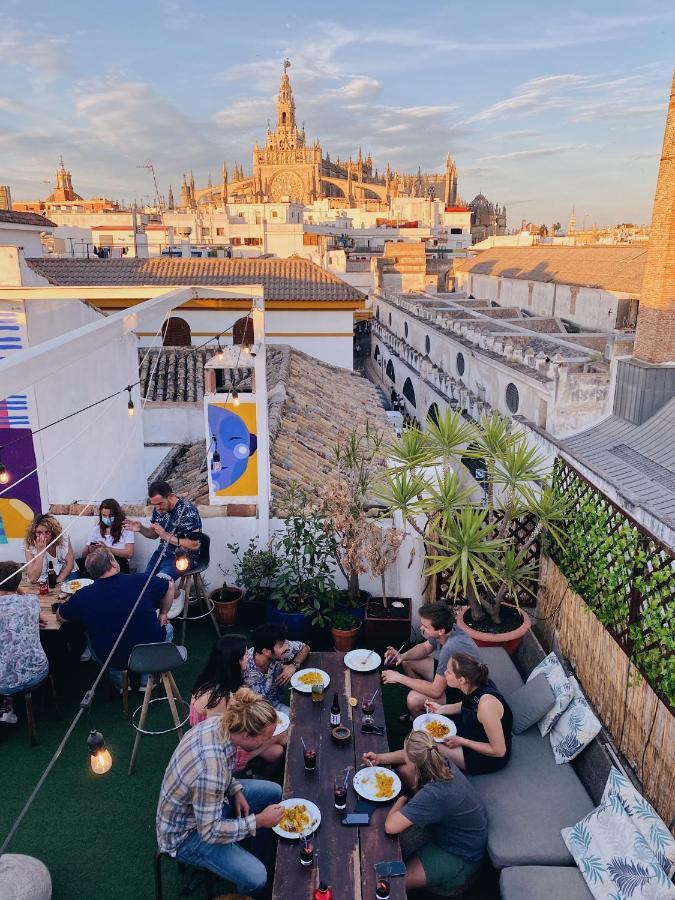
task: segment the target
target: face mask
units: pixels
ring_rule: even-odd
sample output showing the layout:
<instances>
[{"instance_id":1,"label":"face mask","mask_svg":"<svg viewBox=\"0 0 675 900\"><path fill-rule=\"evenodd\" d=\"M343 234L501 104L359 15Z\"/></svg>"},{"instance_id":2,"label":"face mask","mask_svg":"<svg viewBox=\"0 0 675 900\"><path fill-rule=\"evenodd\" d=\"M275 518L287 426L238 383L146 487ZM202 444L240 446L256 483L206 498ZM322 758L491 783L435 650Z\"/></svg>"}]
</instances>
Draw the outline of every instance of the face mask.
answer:
<instances>
[{"instance_id":1,"label":"face mask","mask_svg":"<svg viewBox=\"0 0 675 900\"><path fill-rule=\"evenodd\" d=\"M113 518L108 516L102 516L101 519L102 523L106 526L111 526L113 523Z\"/></svg>"}]
</instances>

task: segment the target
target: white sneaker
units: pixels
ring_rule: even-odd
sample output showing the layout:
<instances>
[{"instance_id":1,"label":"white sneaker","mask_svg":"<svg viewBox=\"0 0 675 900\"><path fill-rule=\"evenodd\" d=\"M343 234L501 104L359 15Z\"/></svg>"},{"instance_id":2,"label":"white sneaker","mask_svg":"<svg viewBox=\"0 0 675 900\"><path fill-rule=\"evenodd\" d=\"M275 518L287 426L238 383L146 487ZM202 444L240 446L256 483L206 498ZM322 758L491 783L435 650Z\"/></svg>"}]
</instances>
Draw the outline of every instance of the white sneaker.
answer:
<instances>
[{"instance_id":1,"label":"white sneaker","mask_svg":"<svg viewBox=\"0 0 675 900\"><path fill-rule=\"evenodd\" d=\"M7 724L17 724L18 720L16 713L11 708L0 711L0 722Z\"/></svg>"},{"instance_id":2,"label":"white sneaker","mask_svg":"<svg viewBox=\"0 0 675 900\"><path fill-rule=\"evenodd\" d=\"M79 658L80 662L86 662L91 660L91 652L89 647L87 646Z\"/></svg>"},{"instance_id":3,"label":"white sneaker","mask_svg":"<svg viewBox=\"0 0 675 900\"><path fill-rule=\"evenodd\" d=\"M173 619L182 614L184 607L184 591L181 591L175 596L167 615L169 619Z\"/></svg>"}]
</instances>

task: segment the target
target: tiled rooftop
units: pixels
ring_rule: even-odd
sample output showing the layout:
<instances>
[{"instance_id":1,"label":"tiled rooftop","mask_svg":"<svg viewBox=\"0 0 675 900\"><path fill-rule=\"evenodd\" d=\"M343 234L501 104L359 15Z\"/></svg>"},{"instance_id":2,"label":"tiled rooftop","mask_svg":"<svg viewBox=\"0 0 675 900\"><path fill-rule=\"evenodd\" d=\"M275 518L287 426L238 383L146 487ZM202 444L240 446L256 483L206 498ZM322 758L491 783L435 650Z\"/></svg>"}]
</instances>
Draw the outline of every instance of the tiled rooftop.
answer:
<instances>
[{"instance_id":1,"label":"tiled rooftop","mask_svg":"<svg viewBox=\"0 0 675 900\"><path fill-rule=\"evenodd\" d=\"M593 287L639 295L647 254L647 245L603 246L556 247L544 246L519 248L513 247L493 248L480 252L476 257L462 260L456 260L454 266L455 271L527 280Z\"/></svg>"},{"instance_id":2,"label":"tiled rooftop","mask_svg":"<svg viewBox=\"0 0 675 900\"><path fill-rule=\"evenodd\" d=\"M0 222L18 225L27 225L38 226L43 228L50 227L56 227L55 223L43 216L39 214L31 212L23 212L11 210L0 210Z\"/></svg>"},{"instance_id":3,"label":"tiled rooftop","mask_svg":"<svg viewBox=\"0 0 675 900\"><path fill-rule=\"evenodd\" d=\"M130 258L101 260L97 259L36 258L26 260L33 270L54 285L101 286L105 287L166 285L173 286L207 285L213 287L234 285L263 284L266 300L350 301L355 302L365 301L365 295L309 260L297 258L281 259L192 259L160 258L148 259Z\"/></svg>"}]
</instances>

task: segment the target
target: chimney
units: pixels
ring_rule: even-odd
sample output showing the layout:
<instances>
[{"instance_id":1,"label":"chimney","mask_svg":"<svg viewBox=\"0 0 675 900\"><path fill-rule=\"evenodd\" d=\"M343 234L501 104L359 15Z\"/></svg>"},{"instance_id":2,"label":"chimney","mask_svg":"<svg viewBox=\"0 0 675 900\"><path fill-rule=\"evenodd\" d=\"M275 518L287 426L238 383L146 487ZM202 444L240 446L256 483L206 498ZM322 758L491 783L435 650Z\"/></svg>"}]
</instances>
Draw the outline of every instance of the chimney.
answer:
<instances>
[{"instance_id":1,"label":"chimney","mask_svg":"<svg viewBox=\"0 0 675 900\"><path fill-rule=\"evenodd\" d=\"M647 363L658 364L675 362L675 75L674 71L653 209L647 259L639 302L634 357Z\"/></svg>"}]
</instances>

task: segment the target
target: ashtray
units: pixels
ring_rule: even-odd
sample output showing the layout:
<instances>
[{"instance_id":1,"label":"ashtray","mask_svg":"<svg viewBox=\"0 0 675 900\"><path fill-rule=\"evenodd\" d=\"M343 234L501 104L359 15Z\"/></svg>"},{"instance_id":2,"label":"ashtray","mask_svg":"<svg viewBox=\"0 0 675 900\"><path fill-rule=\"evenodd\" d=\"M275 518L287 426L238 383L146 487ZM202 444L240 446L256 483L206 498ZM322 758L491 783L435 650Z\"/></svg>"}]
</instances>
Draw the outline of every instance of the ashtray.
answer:
<instances>
[{"instance_id":1,"label":"ashtray","mask_svg":"<svg viewBox=\"0 0 675 900\"><path fill-rule=\"evenodd\" d=\"M337 726L331 729L331 736L336 743L341 744L348 744L351 738L351 730L345 726Z\"/></svg>"}]
</instances>

